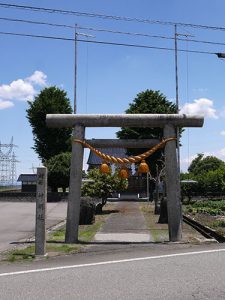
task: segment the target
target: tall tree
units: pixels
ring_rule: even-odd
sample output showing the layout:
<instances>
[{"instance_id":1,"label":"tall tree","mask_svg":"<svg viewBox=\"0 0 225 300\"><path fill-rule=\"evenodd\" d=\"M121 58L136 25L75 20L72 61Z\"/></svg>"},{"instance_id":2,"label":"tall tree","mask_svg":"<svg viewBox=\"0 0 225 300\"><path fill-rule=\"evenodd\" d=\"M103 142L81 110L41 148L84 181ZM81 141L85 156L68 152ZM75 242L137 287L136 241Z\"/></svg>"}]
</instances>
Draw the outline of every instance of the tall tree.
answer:
<instances>
[{"instance_id":1,"label":"tall tree","mask_svg":"<svg viewBox=\"0 0 225 300\"><path fill-rule=\"evenodd\" d=\"M70 139L72 130L67 128L57 129L48 128L46 125L46 114L72 114L72 108L70 104L70 101L65 91L58 88L54 86L43 89L35 98L34 101L28 101L29 108L27 110L27 117L31 125L34 138L34 146L33 148L38 155L40 159L44 162L54 156L63 152L71 151L71 143Z\"/></svg>"},{"instance_id":2,"label":"tall tree","mask_svg":"<svg viewBox=\"0 0 225 300\"><path fill-rule=\"evenodd\" d=\"M191 163L188 169L189 172L195 175L203 175L208 172L210 171L214 171L224 167L225 165L224 161L221 160L214 156L208 156L204 157L204 154L198 154L198 155Z\"/></svg>"},{"instance_id":3,"label":"tall tree","mask_svg":"<svg viewBox=\"0 0 225 300\"><path fill-rule=\"evenodd\" d=\"M71 152L66 152L56 155L45 162L45 164L48 170L48 185L51 187L52 191L57 192L58 188L62 188L63 192L66 192L66 188L70 187L69 186L70 172Z\"/></svg>"},{"instance_id":4,"label":"tall tree","mask_svg":"<svg viewBox=\"0 0 225 300\"><path fill-rule=\"evenodd\" d=\"M137 95L133 102L129 104L129 108L125 112L128 114L169 114L176 113L176 106L173 102L168 101L164 95L158 91L148 90L142 92ZM132 128L122 127L120 131L117 132L117 137L123 139L163 139L163 128L141 128L141 123L139 128ZM162 152L158 151L148 158L147 161L151 168L153 175L156 173L155 166L158 159L162 156ZM128 155L136 155L141 153L147 150L140 147L139 149L128 149L127 151Z\"/></svg>"}]
</instances>

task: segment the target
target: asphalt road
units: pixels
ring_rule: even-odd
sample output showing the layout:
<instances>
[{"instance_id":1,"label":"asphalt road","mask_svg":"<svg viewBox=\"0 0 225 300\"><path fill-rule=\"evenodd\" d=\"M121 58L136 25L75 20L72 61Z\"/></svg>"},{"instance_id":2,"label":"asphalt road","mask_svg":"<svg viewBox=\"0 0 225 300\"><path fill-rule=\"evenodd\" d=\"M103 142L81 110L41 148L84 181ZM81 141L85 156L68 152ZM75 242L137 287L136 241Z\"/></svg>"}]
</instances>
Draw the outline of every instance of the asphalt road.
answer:
<instances>
[{"instance_id":1,"label":"asphalt road","mask_svg":"<svg viewBox=\"0 0 225 300\"><path fill-rule=\"evenodd\" d=\"M0 300L23 299L85 299L108 299L180 299L184 300L195 299L207 299L216 300L225 299L225 247L220 245L191 247L182 249L177 245L168 246L161 252L160 247L158 255L151 255L151 250L148 255L140 254L138 249L127 255L125 259L126 253L119 253L125 258L115 260L116 255L112 256L114 260L110 260L111 254L107 254L107 260L102 259L105 256L94 256L77 255L70 257L70 264L66 258L63 265L62 258L60 264L56 262L54 267L54 260L50 263L46 262L45 268L49 269L43 269L43 262L34 264L32 270L32 266L19 266L11 267L11 271L4 273L7 269L2 268L0 272Z\"/></svg>"},{"instance_id":2,"label":"asphalt road","mask_svg":"<svg viewBox=\"0 0 225 300\"><path fill-rule=\"evenodd\" d=\"M16 202L12 203L8 202L0 202L0 211L1 215L0 220L0 251L3 251L12 247L13 247L13 242L18 242L19 240L31 237L34 235L35 225L35 210L36 208L35 203ZM67 203L61 202L56 203L47 203L47 227L52 226L65 219L66 215L66 207Z\"/></svg>"}]
</instances>

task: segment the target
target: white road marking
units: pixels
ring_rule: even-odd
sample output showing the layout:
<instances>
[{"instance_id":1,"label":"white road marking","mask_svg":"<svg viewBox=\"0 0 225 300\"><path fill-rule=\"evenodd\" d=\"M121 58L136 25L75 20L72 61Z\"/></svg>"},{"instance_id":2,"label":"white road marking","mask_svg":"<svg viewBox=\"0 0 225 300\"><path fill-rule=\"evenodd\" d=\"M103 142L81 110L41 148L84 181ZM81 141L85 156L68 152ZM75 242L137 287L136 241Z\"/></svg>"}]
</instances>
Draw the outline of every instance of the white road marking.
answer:
<instances>
[{"instance_id":1,"label":"white road marking","mask_svg":"<svg viewBox=\"0 0 225 300\"><path fill-rule=\"evenodd\" d=\"M65 266L48 268L38 269L29 270L13 272L5 273L0 273L0 277L26 274L42 272L60 270L72 269L85 267L89 267L96 266L113 264L124 263L128 262L141 261L164 258L169 258L182 256L186 256L203 254L216 253L221 252L225 252L225 249L215 249L213 250L197 251L193 252L177 253L172 254L155 256L145 257L127 259L111 261L106 261L94 263Z\"/></svg>"}]
</instances>

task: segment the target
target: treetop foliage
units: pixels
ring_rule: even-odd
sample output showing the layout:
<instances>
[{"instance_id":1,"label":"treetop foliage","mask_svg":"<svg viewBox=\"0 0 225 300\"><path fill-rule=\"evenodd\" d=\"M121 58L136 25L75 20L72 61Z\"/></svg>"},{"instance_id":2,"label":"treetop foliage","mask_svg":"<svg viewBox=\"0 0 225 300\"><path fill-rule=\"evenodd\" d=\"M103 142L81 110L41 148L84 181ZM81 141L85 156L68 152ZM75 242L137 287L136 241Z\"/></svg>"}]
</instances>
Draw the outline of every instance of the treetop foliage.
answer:
<instances>
[{"instance_id":1,"label":"treetop foliage","mask_svg":"<svg viewBox=\"0 0 225 300\"><path fill-rule=\"evenodd\" d=\"M70 139L72 130L67 128L57 129L48 128L46 125L46 114L72 114L72 109L69 98L67 98L66 92L54 86L43 89L35 98L34 101L28 101L27 118L32 128L34 139L34 146L33 148L43 162L60 153L70 151L71 149L71 143Z\"/></svg>"},{"instance_id":2,"label":"treetop foliage","mask_svg":"<svg viewBox=\"0 0 225 300\"><path fill-rule=\"evenodd\" d=\"M176 113L176 106L173 102L168 101L164 95L158 91L148 90L147 90L140 93L139 92L133 102L129 104L129 108L125 112L128 114L139 114L137 113L146 114L169 114ZM130 128L122 127L120 131L117 132L117 137L123 139L145 139L156 138L161 139L163 136L163 128Z\"/></svg>"},{"instance_id":3,"label":"treetop foliage","mask_svg":"<svg viewBox=\"0 0 225 300\"><path fill-rule=\"evenodd\" d=\"M129 104L129 108L125 112L128 114L171 114L176 113L177 109L175 104L167 100L165 96L159 91L155 91L147 89L137 95L133 102ZM117 137L121 139L157 139L161 140L163 137L163 128L141 128L141 123L139 128L134 128L122 127L120 131L117 132ZM163 150L156 152L152 155L146 160L150 167L152 175L155 176L156 170L156 165L162 157ZM139 149L127 149L127 155L137 155L146 151L146 149L140 147ZM161 167L161 165L158 166Z\"/></svg>"},{"instance_id":4,"label":"treetop foliage","mask_svg":"<svg viewBox=\"0 0 225 300\"><path fill-rule=\"evenodd\" d=\"M192 161L188 169L189 172L195 175L202 175L210 171L214 171L225 166L225 165L224 161L221 160L214 156L208 156L204 157L204 154L200 153L202 154L198 154L196 158Z\"/></svg>"},{"instance_id":5,"label":"treetop foliage","mask_svg":"<svg viewBox=\"0 0 225 300\"><path fill-rule=\"evenodd\" d=\"M167 100L165 96L159 91L155 91L147 89L148 90L138 93L137 95L133 102L129 104L129 108L125 111L127 114L132 113L132 114L139 113L148 113L152 114L163 113L167 114L176 113L176 105L173 103Z\"/></svg>"}]
</instances>

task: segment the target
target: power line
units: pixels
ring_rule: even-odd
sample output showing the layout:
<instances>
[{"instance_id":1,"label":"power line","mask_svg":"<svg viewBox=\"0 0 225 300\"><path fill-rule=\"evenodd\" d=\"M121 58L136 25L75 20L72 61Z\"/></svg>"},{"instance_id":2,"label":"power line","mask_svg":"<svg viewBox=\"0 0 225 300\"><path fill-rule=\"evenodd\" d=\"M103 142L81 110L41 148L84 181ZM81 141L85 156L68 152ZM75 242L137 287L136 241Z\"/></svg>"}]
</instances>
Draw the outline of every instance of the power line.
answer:
<instances>
[{"instance_id":1,"label":"power line","mask_svg":"<svg viewBox=\"0 0 225 300\"><path fill-rule=\"evenodd\" d=\"M119 31L112 30L108 29L100 28L87 27L81 26L77 26L78 29L93 31L100 32L104 32L116 34L128 35L135 36L147 37L154 38L168 39L170 40L175 39L172 37L157 35L153 35L142 33L129 32Z\"/></svg>"},{"instance_id":2,"label":"power line","mask_svg":"<svg viewBox=\"0 0 225 300\"><path fill-rule=\"evenodd\" d=\"M101 29L89 27L79 26L76 28L80 29L94 31L106 32L120 34L136 36L140 36L144 37L155 38L171 40L173 40L176 38L172 37L165 36L159 35L152 35L140 33L127 32L121 31L117 31L105 29ZM221 45L225 46L225 43L221 42L217 42L202 40L191 39L177 38L178 41L191 42L197 43L201 43L215 45Z\"/></svg>"},{"instance_id":3,"label":"power line","mask_svg":"<svg viewBox=\"0 0 225 300\"><path fill-rule=\"evenodd\" d=\"M177 38L178 41L183 41L187 42L200 43L212 45L218 45L225 46L225 43L223 42L216 42L203 40L187 39Z\"/></svg>"},{"instance_id":4,"label":"power line","mask_svg":"<svg viewBox=\"0 0 225 300\"><path fill-rule=\"evenodd\" d=\"M90 40L77 39L78 42L89 43L100 44L109 45L122 46L140 48L150 49L165 50L170 51L174 51L174 49L173 48L163 47L152 46L137 44L120 43L114 42L100 41L94 40L96 41ZM74 38L70 38L54 36L39 35L29 34L20 33L6 32L0 32L0 35L5 35L18 36L27 37L38 38L49 39L67 41L75 41L75 39ZM178 49L179 52L185 52L201 54L214 54L212 55L218 54L214 52L204 51L192 50Z\"/></svg>"},{"instance_id":5,"label":"power line","mask_svg":"<svg viewBox=\"0 0 225 300\"><path fill-rule=\"evenodd\" d=\"M56 9L52 8L38 7L22 5L4 3L0 3L0 7L5 8L10 8L17 9L28 10L36 12L40 12L56 14L73 15L83 17L88 17L106 19L114 20L119 21L124 21L135 22L151 24L166 25L174 26L175 25L179 26L196 28L203 29L207 29L225 31L225 27L219 26L213 26L198 24L187 23L177 22L167 21L155 20L136 18L129 17L123 16L108 15L96 13L81 12L77 11L69 10Z\"/></svg>"},{"instance_id":6,"label":"power line","mask_svg":"<svg viewBox=\"0 0 225 300\"><path fill-rule=\"evenodd\" d=\"M0 17L0 20L8 21L13 22L18 22L31 24L38 25L46 25L56 27L60 27L73 29L76 27L72 25L62 24L53 23L45 22L33 21L31 20L19 19L3 17Z\"/></svg>"},{"instance_id":7,"label":"power line","mask_svg":"<svg viewBox=\"0 0 225 300\"><path fill-rule=\"evenodd\" d=\"M153 38L157 38L168 39L170 40L175 38L171 37L170 37L158 35L153 35L141 33L128 32L111 30L110 29L98 28L89 27L81 26L76 26L77 29L81 29L86 30L100 32L105 32L109 33L126 35L137 36L148 37ZM73 29L76 27L72 25L54 23L42 22L29 20L21 19L8 18L4 17L0 17L0 20L14 22L18 22L31 24L38 25L44 25L56 27L60 27Z\"/></svg>"},{"instance_id":8,"label":"power line","mask_svg":"<svg viewBox=\"0 0 225 300\"><path fill-rule=\"evenodd\" d=\"M154 49L172 51L174 51L174 48L162 47L152 46L133 44L121 43L109 42L105 41L87 40L79 39L76 41L87 43L99 44L112 45L120 46L133 47L139 48ZM176 51L181 52L186 52L200 54L210 54L217 55L217 53L213 52L205 51L191 50L179 49Z\"/></svg>"},{"instance_id":9,"label":"power line","mask_svg":"<svg viewBox=\"0 0 225 300\"><path fill-rule=\"evenodd\" d=\"M174 37L165 36L159 35L153 35L142 33L118 31L102 28L97 28L82 26L77 26L78 29L93 31L100 32L105 32L115 34L116 34L145 37L152 38L165 39L170 40L174 40ZM8 21L13 22L19 22L37 25L44 25L56 27L61 27L65 28L74 29L75 27L74 25L62 24L55 23L41 22L29 20L21 19L17 19L1 17L0 16L0 20ZM225 46L225 42L216 42L203 40L189 39L188 39L188 42L199 43L214 45L220 45ZM181 38L177 38L178 41L186 42L187 40L187 39Z\"/></svg>"},{"instance_id":10,"label":"power line","mask_svg":"<svg viewBox=\"0 0 225 300\"><path fill-rule=\"evenodd\" d=\"M49 39L58 40L69 41L73 41L76 39L72 38L69 38L53 36L38 35L32 34L17 33L9 32L0 32L0 35L7 35L18 36L27 37L38 38Z\"/></svg>"}]
</instances>

